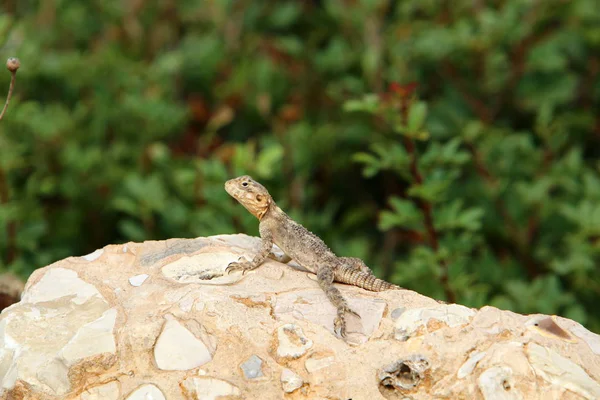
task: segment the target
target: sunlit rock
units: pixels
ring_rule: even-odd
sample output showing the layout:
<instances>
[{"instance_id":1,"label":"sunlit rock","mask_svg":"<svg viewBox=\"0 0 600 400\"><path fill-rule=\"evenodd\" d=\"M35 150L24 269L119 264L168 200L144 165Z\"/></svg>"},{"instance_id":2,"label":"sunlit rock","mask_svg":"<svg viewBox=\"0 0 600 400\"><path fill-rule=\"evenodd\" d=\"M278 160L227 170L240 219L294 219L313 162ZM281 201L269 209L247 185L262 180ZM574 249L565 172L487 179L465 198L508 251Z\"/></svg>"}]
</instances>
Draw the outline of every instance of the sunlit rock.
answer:
<instances>
[{"instance_id":1,"label":"sunlit rock","mask_svg":"<svg viewBox=\"0 0 600 400\"><path fill-rule=\"evenodd\" d=\"M270 259L256 270L246 273L224 274L227 264L242 257L252 259L261 241L244 235L222 235L210 238L178 239L108 246L84 257L72 257L35 271L28 281L21 300L0 313L0 399L84 400L129 400L256 399L266 400L295 399L482 399L493 400L532 399L600 399L600 337L574 321L556 316L536 315L525 316L491 307L473 309L454 304L442 304L406 289L374 293L346 285L335 284L361 318L348 317L348 338L344 341L332 332L336 311L320 288L314 275ZM281 252L275 259L287 261Z\"/></svg>"}]
</instances>

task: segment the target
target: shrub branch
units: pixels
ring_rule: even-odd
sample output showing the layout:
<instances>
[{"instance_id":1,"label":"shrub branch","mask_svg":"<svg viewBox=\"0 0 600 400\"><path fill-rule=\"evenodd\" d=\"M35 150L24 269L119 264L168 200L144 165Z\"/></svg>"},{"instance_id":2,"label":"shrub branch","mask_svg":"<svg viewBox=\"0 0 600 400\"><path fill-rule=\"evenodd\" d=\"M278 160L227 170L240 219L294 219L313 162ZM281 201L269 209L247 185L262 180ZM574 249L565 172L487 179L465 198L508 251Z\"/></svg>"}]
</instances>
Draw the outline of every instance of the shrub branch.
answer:
<instances>
[{"instance_id":1,"label":"shrub branch","mask_svg":"<svg viewBox=\"0 0 600 400\"><path fill-rule=\"evenodd\" d=\"M433 208L430 202L423 199L416 199L418 206L423 214L425 227L428 235L431 247L437 254L439 250L439 234L435 228L433 218ZM410 171L416 185L422 185L424 181L423 177L418 167L418 152L414 140L410 137L404 135L403 142L404 146L411 159L410 166ZM455 303L457 299L455 293L450 286L448 270L448 264L446 260L442 259L440 261L441 272L440 279L447 300L451 303ZM408 121L408 112L409 100L405 95L401 99L401 111L404 121Z\"/></svg>"}]
</instances>

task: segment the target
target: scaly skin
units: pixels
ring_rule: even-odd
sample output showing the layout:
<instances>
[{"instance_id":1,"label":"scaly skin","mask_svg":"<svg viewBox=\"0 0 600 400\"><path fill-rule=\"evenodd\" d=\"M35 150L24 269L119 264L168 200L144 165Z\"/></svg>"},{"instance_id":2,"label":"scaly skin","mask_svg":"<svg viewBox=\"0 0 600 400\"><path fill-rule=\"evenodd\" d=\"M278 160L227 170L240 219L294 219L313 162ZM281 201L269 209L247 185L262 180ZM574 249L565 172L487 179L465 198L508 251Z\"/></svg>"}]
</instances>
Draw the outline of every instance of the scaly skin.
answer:
<instances>
[{"instance_id":1,"label":"scaly skin","mask_svg":"<svg viewBox=\"0 0 600 400\"><path fill-rule=\"evenodd\" d=\"M337 316L334 322L335 329L342 337L346 337L346 327L345 314L347 313L360 317L350 308L338 289L332 285L334 281L345 283L373 291L381 291L401 288L377 278L363 261L357 258L347 257L337 257L321 239L293 220L276 205L266 188L248 176L242 176L225 182L225 190L259 220L259 230L262 241L261 248L251 261L241 258L236 262L231 262L225 272L240 270L244 272L252 270L261 265L268 256L275 242L288 256L307 269L317 275L318 282L330 301L337 309Z\"/></svg>"}]
</instances>

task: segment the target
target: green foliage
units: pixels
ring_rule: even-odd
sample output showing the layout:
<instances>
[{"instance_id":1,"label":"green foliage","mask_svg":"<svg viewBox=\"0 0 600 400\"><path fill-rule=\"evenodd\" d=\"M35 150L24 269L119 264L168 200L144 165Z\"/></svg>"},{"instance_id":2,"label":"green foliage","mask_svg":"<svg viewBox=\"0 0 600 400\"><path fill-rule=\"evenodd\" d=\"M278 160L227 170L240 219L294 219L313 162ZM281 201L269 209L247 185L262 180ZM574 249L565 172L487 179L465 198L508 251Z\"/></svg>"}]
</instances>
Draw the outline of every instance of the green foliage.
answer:
<instances>
[{"instance_id":1,"label":"green foliage","mask_svg":"<svg viewBox=\"0 0 600 400\"><path fill-rule=\"evenodd\" d=\"M0 127L0 269L9 269L27 276L32 270L71 255L84 254L109 243L241 232L257 235L257 221L224 193L223 182L245 172L264 182L284 209L320 236L339 254L362 257L383 277L427 295L475 306L490 304L520 312L565 314L600 332L600 315L595 307L600 293L600 141L598 111L600 107L600 12L596 0L550 1L449 2L414 0L308 1L208 1L146 2L142 8L133 1L87 2L68 0L53 3L9 0L0 7L0 55L21 58L15 95ZM0 73L0 88L8 88L10 73Z\"/></svg>"}]
</instances>

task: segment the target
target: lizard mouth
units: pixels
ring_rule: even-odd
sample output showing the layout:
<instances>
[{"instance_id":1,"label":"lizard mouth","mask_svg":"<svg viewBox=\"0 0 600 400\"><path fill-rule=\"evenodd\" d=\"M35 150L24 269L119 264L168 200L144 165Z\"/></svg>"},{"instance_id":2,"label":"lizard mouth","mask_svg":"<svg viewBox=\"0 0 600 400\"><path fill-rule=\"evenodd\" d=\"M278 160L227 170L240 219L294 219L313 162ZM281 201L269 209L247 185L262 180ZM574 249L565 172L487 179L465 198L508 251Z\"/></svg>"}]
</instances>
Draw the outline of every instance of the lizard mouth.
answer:
<instances>
[{"instance_id":1,"label":"lizard mouth","mask_svg":"<svg viewBox=\"0 0 600 400\"><path fill-rule=\"evenodd\" d=\"M226 181L224 187L227 193L233 197L236 197L234 196L235 190L235 184L233 179Z\"/></svg>"}]
</instances>

